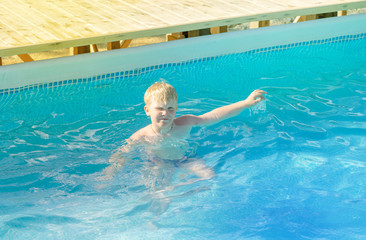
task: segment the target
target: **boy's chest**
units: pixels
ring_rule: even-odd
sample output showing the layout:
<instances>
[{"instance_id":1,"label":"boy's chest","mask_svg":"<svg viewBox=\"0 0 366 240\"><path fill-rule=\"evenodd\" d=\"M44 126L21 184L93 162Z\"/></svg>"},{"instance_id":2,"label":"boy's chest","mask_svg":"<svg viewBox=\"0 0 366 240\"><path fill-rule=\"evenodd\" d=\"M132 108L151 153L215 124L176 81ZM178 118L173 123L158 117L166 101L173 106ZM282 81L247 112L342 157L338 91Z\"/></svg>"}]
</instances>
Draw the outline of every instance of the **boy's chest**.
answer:
<instances>
[{"instance_id":1,"label":"boy's chest","mask_svg":"<svg viewBox=\"0 0 366 240\"><path fill-rule=\"evenodd\" d=\"M187 139L189 137L190 133L192 127L190 126L183 126L175 125L170 134L167 135L165 139L168 141L173 141L177 139Z\"/></svg>"},{"instance_id":2,"label":"boy's chest","mask_svg":"<svg viewBox=\"0 0 366 240\"><path fill-rule=\"evenodd\" d=\"M169 137L150 145L147 149L148 153L152 155L152 157L157 157L163 159L173 160L177 160L183 158L186 154L189 148L189 144L186 140L177 138Z\"/></svg>"}]
</instances>

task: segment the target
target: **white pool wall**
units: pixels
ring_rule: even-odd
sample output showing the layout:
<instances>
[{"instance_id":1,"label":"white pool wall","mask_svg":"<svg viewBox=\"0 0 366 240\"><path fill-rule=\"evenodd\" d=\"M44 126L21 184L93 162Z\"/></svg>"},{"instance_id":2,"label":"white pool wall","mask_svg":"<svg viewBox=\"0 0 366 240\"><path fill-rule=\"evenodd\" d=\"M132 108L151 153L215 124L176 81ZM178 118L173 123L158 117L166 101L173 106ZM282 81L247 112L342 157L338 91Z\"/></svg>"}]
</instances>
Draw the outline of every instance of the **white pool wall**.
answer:
<instances>
[{"instance_id":1,"label":"white pool wall","mask_svg":"<svg viewBox=\"0 0 366 240\"><path fill-rule=\"evenodd\" d=\"M162 43L138 47L88 54L60 58L5 66L0 67L0 89L6 89L17 88L33 84L53 82L72 79L92 77L98 75L123 71L163 64L180 62L194 59L243 52L261 48L315 40L327 39L333 37L366 33L366 14L353 15L340 17L323 19L293 24L281 25L249 30L239 31L169 42Z\"/></svg>"}]
</instances>

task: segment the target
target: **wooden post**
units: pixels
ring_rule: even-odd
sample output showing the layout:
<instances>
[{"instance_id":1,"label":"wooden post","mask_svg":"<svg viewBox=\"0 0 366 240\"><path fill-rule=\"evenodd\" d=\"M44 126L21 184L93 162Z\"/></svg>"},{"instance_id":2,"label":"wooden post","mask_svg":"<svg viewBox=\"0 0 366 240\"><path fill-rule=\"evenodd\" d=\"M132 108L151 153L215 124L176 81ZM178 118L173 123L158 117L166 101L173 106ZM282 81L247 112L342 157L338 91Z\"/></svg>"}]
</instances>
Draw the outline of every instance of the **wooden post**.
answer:
<instances>
[{"instance_id":1,"label":"wooden post","mask_svg":"<svg viewBox=\"0 0 366 240\"><path fill-rule=\"evenodd\" d=\"M176 32L178 33L174 33L167 35L167 41L177 40L180 39L184 39L188 37L188 32Z\"/></svg>"},{"instance_id":2,"label":"wooden post","mask_svg":"<svg viewBox=\"0 0 366 240\"><path fill-rule=\"evenodd\" d=\"M126 39L128 40L124 40L120 46L120 48L127 48L130 44L132 40L133 39Z\"/></svg>"},{"instance_id":3,"label":"wooden post","mask_svg":"<svg viewBox=\"0 0 366 240\"><path fill-rule=\"evenodd\" d=\"M226 32L228 31L228 27L226 26L221 26L219 27L212 27L211 30L211 34L216 34Z\"/></svg>"},{"instance_id":4,"label":"wooden post","mask_svg":"<svg viewBox=\"0 0 366 240\"><path fill-rule=\"evenodd\" d=\"M0 66L2 66L2 57L0 57Z\"/></svg>"},{"instance_id":5,"label":"wooden post","mask_svg":"<svg viewBox=\"0 0 366 240\"><path fill-rule=\"evenodd\" d=\"M120 41L115 41L113 42L108 42L107 45L107 50L119 49L120 47Z\"/></svg>"},{"instance_id":6,"label":"wooden post","mask_svg":"<svg viewBox=\"0 0 366 240\"><path fill-rule=\"evenodd\" d=\"M342 10L344 11L339 11L337 12L337 16L346 16L347 14L347 10Z\"/></svg>"},{"instance_id":7,"label":"wooden post","mask_svg":"<svg viewBox=\"0 0 366 240\"><path fill-rule=\"evenodd\" d=\"M199 29L198 37L199 36L204 36L212 34L211 33L211 29L210 28L206 28L204 29Z\"/></svg>"},{"instance_id":8,"label":"wooden post","mask_svg":"<svg viewBox=\"0 0 366 240\"><path fill-rule=\"evenodd\" d=\"M263 21L259 21L259 27L265 27L270 26L270 20L267 20Z\"/></svg>"},{"instance_id":9,"label":"wooden post","mask_svg":"<svg viewBox=\"0 0 366 240\"><path fill-rule=\"evenodd\" d=\"M200 30L191 30L193 31L188 31L188 38L200 36L199 31Z\"/></svg>"},{"instance_id":10,"label":"wooden post","mask_svg":"<svg viewBox=\"0 0 366 240\"><path fill-rule=\"evenodd\" d=\"M177 33L173 33L166 35L166 41L171 41L180 39L184 39L185 38L183 34L178 32Z\"/></svg>"},{"instance_id":11,"label":"wooden post","mask_svg":"<svg viewBox=\"0 0 366 240\"><path fill-rule=\"evenodd\" d=\"M337 12L328 12L330 13L317 14L317 19L326 18L332 17L336 17L337 16Z\"/></svg>"},{"instance_id":12,"label":"wooden post","mask_svg":"<svg viewBox=\"0 0 366 240\"><path fill-rule=\"evenodd\" d=\"M336 12L330 12L328 13L318 14L303 16L299 16L295 18L294 23L306 21L318 19L324 18L333 17L337 16L339 14ZM343 13L344 11L339 11Z\"/></svg>"},{"instance_id":13,"label":"wooden post","mask_svg":"<svg viewBox=\"0 0 366 240\"><path fill-rule=\"evenodd\" d=\"M295 18L294 23L306 21L313 20L317 19L317 15L313 14L314 15L299 16Z\"/></svg>"},{"instance_id":14,"label":"wooden post","mask_svg":"<svg viewBox=\"0 0 366 240\"><path fill-rule=\"evenodd\" d=\"M27 62L34 61L34 59L28 54L22 54L18 55L19 59L20 57L23 62Z\"/></svg>"},{"instance_id":15,"label":"wooden post","mask_svg":"<svg viewBox=\"0 0 366 240\"><path fill-rule=\"evenodd\" d=\"M92 44L93 51L95 52L99 52L98 48L96 44Z\"/></svg>"},{"instance_id":16,"label":"wooden post","mask_svg":"<svg viewBox=\"0 0 366 240\"><path fill-rule=\"evenodd\" d=\"M90 45L86 45L88 46L84 46L74 47L73 50L74 55L82 54L86 53L90 53Z\"/></svg>"},{"instance_id":17,"label":"wooden post","mask_svg":"<svg viewBox=\"0 0 366 240\"><path fill-rule=\"evenodd\" d=\"M251 22L250 25L251 30L253 28L257 28L270 26L270 20L265 20L263 21Z\"/></svg>"},{"instance_id":18,"label":"wooden post","mask_svg":"<svg viewBox=\"0 0 366 240\"><path fill-rule=\"evenodd\" d=\"M207 28L203 29L187 31L188 32L173 33L166 36L166 40L169 41L181 39L207 35L220 33L227 32L228 27L226 26L221 26L219 27Z\"/></svg>"}]
</instances>

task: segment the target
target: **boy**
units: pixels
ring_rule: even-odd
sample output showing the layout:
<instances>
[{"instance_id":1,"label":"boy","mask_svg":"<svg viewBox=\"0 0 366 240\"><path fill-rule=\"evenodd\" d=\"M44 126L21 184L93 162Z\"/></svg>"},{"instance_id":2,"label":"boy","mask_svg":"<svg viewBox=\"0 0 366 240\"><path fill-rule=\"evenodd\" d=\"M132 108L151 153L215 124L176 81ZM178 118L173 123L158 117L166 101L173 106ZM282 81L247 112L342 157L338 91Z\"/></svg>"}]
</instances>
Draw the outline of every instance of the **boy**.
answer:
<instances>
[{"instance_id":1,"label":"boy","mask_svg":"<svg viewBox=\"0 0 366 240\"><path fill-rule=\"evenodd\" d=\"M119 149L109 160L115 163L104 170L106 175L110 177L123 166L126 160L125 154L139 147L143 147L149 155L151 161L157 164L172 163L176 166L190 170L201 179L208 179L214 176L213 170L206 166L202 160L187 157L188 143L185 139L189 137L189 134L193 126L210 125L231 117L235 116L245 109L260 102L265 99L264 95L267 92L260 90L255 90L245 100L221 107L199 116L191 115L185 115L175 118L177 108L177 94L174 88L169 84L162 82L157 82L149 87L145 93L144 100L146 104L144 108L146 114L151 120L151 124L137 131L127 140L127 144Z\"/></svg>"}]
</instances>

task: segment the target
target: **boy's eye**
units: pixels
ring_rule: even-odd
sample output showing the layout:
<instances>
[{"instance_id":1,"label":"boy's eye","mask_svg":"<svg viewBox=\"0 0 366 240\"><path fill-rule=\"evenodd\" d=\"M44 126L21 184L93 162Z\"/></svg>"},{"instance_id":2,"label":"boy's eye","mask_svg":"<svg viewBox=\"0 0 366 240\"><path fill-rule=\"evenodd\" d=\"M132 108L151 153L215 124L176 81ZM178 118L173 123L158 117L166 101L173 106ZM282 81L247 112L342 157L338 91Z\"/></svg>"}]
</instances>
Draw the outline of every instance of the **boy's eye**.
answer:
<instances>
[{"instance_id":1,"label":"boy's eye","mask_svg":"<svg viewBox=\"0 0 366 240\"><path fill-rule=\"evenodd\" d=\"M163 108L165 107L156 107L155 109L158 111L164 111L164 110L169 111L172 112L170 111L175 111L175 108L173 107Z\"/></svg>"}]
</instances>

